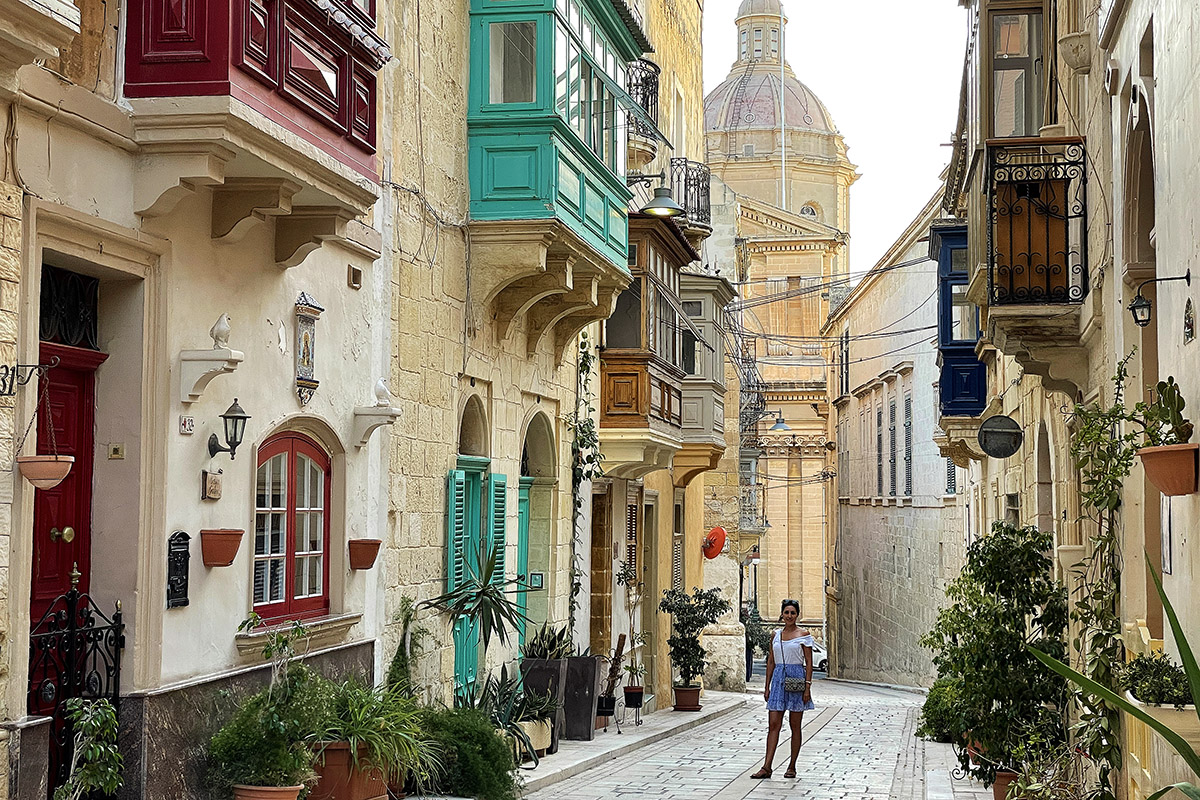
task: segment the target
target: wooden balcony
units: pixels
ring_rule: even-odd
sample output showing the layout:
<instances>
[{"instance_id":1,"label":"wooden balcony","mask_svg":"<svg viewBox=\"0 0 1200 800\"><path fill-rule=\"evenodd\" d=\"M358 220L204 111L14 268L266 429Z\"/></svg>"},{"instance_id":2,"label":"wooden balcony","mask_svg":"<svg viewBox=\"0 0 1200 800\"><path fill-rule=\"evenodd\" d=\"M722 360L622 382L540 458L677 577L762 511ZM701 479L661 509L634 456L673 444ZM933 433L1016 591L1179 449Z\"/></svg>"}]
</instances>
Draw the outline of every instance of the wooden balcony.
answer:
<instances>
[{"instance_id":1,"label":"wooden balcony","mask_svg":"<svg viewBox=\"0 0 1200 800\"><path fill-rule=\"evenodd\" d=\"M624 478L636 478L653 471L670 467L672 459L682 446L682 371L652 354L640 351L607 350L601 353L600 440L606 476Z\"/></svg>"}]
</instances>

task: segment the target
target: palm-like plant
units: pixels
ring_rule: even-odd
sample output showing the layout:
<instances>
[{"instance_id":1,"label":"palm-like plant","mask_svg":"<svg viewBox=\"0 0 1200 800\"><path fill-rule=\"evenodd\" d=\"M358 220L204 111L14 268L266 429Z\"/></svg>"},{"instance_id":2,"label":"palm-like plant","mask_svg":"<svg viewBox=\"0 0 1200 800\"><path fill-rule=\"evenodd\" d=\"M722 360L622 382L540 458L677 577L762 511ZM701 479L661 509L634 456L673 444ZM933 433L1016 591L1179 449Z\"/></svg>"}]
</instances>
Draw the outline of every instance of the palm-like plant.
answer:
<instances>
[{"instance_id":1,"label":"palm-like plant","mask_svg":"<svg viewBox=\"0 0 1200 800\"><path fill-rule=\"evenodd\" d=\"M1050 668L1089 693L1124 711L1147 725L1161 736L1173 747L1196 776L1200 777L1200 755L1177 733L1121 696L1056 659L1030 646L1031 653ZM1146 562L1160 598L1179 652L1180 659L1187 675L1193 701L1200 715L1200 667L1181 627L1176 613L1163 588L1160 578L1149 565L1151 561L1147 553ZM1174 788L1179 790L1191 800L1200 800L1200 788L1190 782L1180 782L1162 788L1149 796L1146 800L1157 800Z\"/></svg>"},{"instance_id":2,"label":"palm-like plant","mask_svg":"<svg viewBox=\"0 0 1200 800\"><path fill-rule=\"evenodd\" d=\"M478 625L485 653L493 635L497 634L502 642L507 642L510 630L517 630L529 621L516 600L510 596L526 590L517 579L505 580L499 568L500 551L494 546L488 553L476 575L475 570L469 570L466 579L450 591L421 603L421 607L435 608L449 615L453 620L464 619L473 625Z\"/></svg>"}]
</instances>

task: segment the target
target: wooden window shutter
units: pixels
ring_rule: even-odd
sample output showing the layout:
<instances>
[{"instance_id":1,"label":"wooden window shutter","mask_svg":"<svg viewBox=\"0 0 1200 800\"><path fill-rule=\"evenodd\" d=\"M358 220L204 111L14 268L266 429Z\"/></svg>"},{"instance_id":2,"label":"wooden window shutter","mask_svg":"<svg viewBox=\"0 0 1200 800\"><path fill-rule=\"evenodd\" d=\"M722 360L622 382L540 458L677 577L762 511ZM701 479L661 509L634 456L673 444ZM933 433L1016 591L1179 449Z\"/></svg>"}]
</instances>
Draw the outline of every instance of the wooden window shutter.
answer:
<instances>
[{"instance_id":1,"label":"wooden window shutter","mask_svg":"<svg viewBox=\"0 0 1200 800\"><path fill-rule=\"evenodd\" d=\"M488 528L488 553L485 558L493 551L497 554L495 567L491 581L495 585L503 585L505 578L506 552L506 475L492 474L488 480L488 510L487 514Z\"/></svg>"},{"instance_id":2,"label":"wooden window shutter","mask_svg":"<svg viewBox=\"0 0 1200 800\"><path fill-rule=\"evenodd\" d=\"M627 505L627 533L626 562L629 568L636 571L638 567L638 549L639 537L638 524L640 504L635 502Z\"/></svg>"},{"instance_id":3,"label":"wooden window shutter","mask_svg":"<svg viewBox=\"0 0 1200 800\"><path fill-rule=\"evenodd\" d=\"M672 547L672 581L671 585L673 589L683 590L683 546L684 536L677 534L673 536Z\"/></svg>"},{"instance_id":4,"label":"wooden window shutter","mask_svg":"<svg viewBox=\"0 0 1200 800\"><path fill-rule=\"evenodd\" d=\"M468 536L466 514L466 476L462 470L451 470L447 477L447 542L446 546L447 556L447 573L446 577L447 591L451 591L461 585L466 579L467 540Z\"/></svg>"},{"instance_id":5,"label":"wooden window shutter","mask_svg":"<svg viewBox=\"0 0 1200 800\"><path fill-rule=\"evenodd\" d=\"M897 495L897 449L896 426L896 404L894 399L889 402L889 494L893 496Z\"/></svg>"},{"instance_id":6,"label":"wooden window shutter","mask_svg":"<svg viewBox=\"0 0 1200 800\"><path fill-rule=\"evenodd\" d=\"M912 473L913 459L912 420L912 399L910 394L904 398L904 451L905 473L905 495L910 497L913 493L913 477Z\"/></svg>"}]
</instances>

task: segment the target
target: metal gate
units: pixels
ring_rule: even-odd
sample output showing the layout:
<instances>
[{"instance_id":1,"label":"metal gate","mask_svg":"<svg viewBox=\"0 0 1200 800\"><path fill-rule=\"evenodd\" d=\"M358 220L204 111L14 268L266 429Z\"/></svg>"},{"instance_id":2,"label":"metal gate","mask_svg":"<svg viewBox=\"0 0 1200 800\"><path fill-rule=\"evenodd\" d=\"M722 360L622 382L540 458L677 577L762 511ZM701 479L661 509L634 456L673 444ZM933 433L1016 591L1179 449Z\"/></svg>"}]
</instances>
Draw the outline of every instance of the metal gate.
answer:
<instances>
[{"instance_id":1,"label":"metal gate","mask_svg":"<svg viewBox=\"0 0 1200 800\"><path fill-rule=\"evenodd\" d=\"M107 699L117 708L119 700L121 652L125 644L120 600L111 617L105 615L88 595L78 592L79 574L77 570L71 573L72 585L70 591L56 598L31 631L28 694L28 714L52 717L50 737L50 790L66 782L72 753L72 735L65 718L67 701L72 698Z\"/></svg>"}]
</instances>

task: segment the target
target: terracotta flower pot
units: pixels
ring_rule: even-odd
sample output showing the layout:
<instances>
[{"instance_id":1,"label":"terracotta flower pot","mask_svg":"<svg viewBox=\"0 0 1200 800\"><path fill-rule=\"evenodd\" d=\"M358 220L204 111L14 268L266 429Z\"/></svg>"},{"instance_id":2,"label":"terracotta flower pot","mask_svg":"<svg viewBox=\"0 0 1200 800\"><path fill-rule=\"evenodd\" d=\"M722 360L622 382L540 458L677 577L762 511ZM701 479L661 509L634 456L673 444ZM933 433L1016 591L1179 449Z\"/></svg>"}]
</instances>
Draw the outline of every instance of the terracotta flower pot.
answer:
<instances>
[{"instance_id":1,"label":"terracotta flower pot","mask_svg":"<svg viewBox=\"0 0 1200 800\"><path fill-rule=\"evenodd\" d=\"M348 742L329 742L322 745L321 754L314 766L319 781L309 794L310 800L387 800L387 787L380 769L356 770ZM365 754L360 746L359 755L360 763Z\"/></svg>"},{"instance_id":2,"label":"terracotta flower pot","mask_svg":"<svg viewBox=\"0 0 1200 800\"><path fill-rule=\"evenodd\" d=\"M200 531L203 563L207 567L223 567L231 565L237 555L244 532L240 529L212 529Z\"/></svg>"},{"instance_id":3,"label":"terracotta flower pot","mask_svg":"<svg viewBox=\"0 0 1200 800\"><path fill-rule=\"evenodd\" d=\"M58 485L69 473L74 461L74 456L52 455L31 455L16 457L15 461L22 476L37 489L51 489Z\"/></svg>"},{"instance_id":4,"label":"terracotta flower pot","mask_svg":"<svg viewBox=\"0 0 1200 800\"><path fill-rule=\"evenodd\" d=\"M264 787L240 785L233 785L233 800L296 800L300 792L304 787L300 785L289 787Z\"/></svg>"},{"instance_id":5,"label":"terracotta flower pot","mask_svg":"<svg viewBox=\"0 0 1200 800\"><path fill-rule=\"evenodd\" d=\"M380 539L373 539L363 538L361 539L353 539L348 541L350 567L354 570L363 570L371 568L375 562L382 543Z\"/></svg>"},{"instance_id":6,"label":"terracotta flower pot","mask_svg":"<svg viewBox=\"0 0 1200 800\"><path fill-rule=\"evenodd\" d=\"M1006 770L997 770L995 781L992 786L994 800L1006 800L1010 784L1016 779L1018 773Z\"/></svg>"},{"instance_id":7,"label":"terracotta flower pot","mask_svg":"<svg viewBox=\"0 0 1200 800\"><path fill-rule=\"evenodd\" d=\"M674 686L675 702L673 708L676 711L700 711L702 707L699 701L701 691L701 687L684 687Z\"/></svg>"},{"instance_id":8,"label":"terracotta flower pot","mask_svg":"<svg viewBox=\"0 0 1200 800\"><path fill-rule=\"evenodd\" d=\"M1165 496L1177 496L1191 494L1197 491L1197 453L1200 449L1200 444L1190 443L1141 448L1137 453L1141 460L1148 479Z\"/></svg>"}]
</instances>

